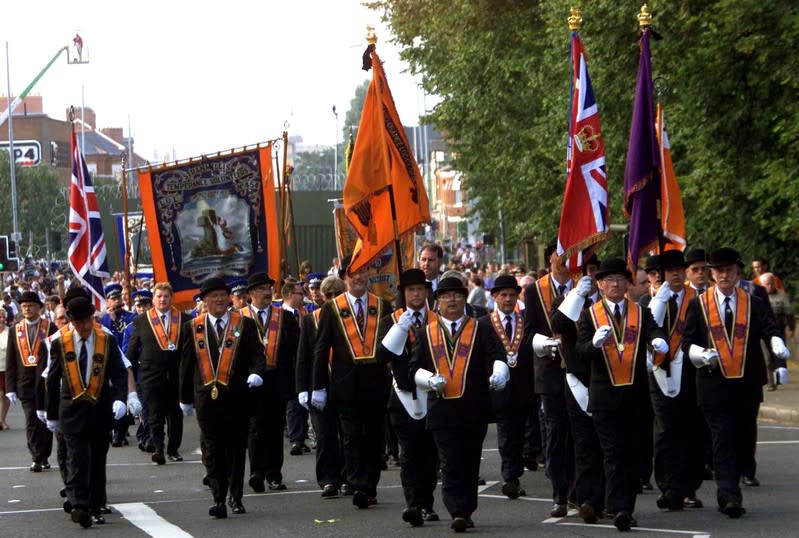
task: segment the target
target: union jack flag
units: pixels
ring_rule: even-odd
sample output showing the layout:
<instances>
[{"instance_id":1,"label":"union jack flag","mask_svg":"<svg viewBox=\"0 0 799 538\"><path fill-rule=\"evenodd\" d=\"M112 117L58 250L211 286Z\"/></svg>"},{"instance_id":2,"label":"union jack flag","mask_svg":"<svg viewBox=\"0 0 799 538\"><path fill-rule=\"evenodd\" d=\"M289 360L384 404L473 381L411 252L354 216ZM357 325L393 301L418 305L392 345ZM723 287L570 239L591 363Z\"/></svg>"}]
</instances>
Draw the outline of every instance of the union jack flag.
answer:
<instances>
[{"instance_id":1,"label":"union jack flag","mask_svg":"<svg viewBox=\"0 0 799 538\"><path fill-rule=\"evenodd\" d=\"M74 274L86 291L92 295L96 308L102 309L104 305L103 279L109 276L106 253L106 245L103 233L99 208L88 168L78 146L75 132L73 130L71 139L72 169L69 220L69 245L68 254L69 264Z\"/></svg>"},{"instance_id":2,"label":"union jack flag","mask_svg":"<svg viewBox=\"0 0 799 538\"><path fill-rule=\"evenodd\" d=\"M586 56L582 42L577 32L572 32L572 52L573 82L571 88L571 100L568 143L567 148L567 177L558 236L557 253L570 271L574 274L599 246L609 238L609 216L608 189L605 162L605 148L597 105L588 72Z\"/></svg>"}]
</instances>

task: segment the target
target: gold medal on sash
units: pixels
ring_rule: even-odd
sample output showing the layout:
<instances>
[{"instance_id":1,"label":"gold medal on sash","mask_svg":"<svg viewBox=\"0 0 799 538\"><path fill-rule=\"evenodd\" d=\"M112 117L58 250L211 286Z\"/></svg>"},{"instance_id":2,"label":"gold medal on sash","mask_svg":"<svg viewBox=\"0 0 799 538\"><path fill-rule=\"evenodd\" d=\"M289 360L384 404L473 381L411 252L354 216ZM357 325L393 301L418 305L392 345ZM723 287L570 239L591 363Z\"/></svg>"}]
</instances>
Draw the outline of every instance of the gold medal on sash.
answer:
<instances>
[{"instance_id":1,"label":"gold medal on sash","mask_svg":"<svg viewBox=\"0 0 799 538\"><path fill-rule=\"evenodd\" d=\"M216 400L217 399L219 394L216 384L214 384L211 390L211 396L212 400Z\"/></svg>"},{"instance_id":2,"label":"gold medal on sash","mask_svg":"<svg viewBox=\"0 0 799 538\"><path fill-rule=\"evenodd\" d=\"M623 343L619 343L617 346L617 348L619 352L623 352L625 348L624 344Z\"/></svg>"},{"instance_id":3,"label":"gold medal on sash","mask_svg":"<svg viewBox=\"0 0 799 538\"><path fill-rule=\"evenodd\" d=\"M517 365L517 361L518 353L513 353L511 354L507 354L507 362L508 366L512 368L516 366Z\"/></svg>"}]
</instances>

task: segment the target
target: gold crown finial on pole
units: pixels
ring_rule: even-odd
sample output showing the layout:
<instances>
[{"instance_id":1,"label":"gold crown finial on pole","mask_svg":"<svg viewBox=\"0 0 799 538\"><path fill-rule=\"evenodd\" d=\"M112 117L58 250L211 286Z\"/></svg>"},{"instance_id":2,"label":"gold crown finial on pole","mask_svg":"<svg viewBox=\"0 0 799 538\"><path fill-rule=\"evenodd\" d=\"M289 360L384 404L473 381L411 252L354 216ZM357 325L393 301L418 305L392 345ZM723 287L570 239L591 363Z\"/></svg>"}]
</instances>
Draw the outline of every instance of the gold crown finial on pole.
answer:
<instances>
[{"instance_id":1,"label":"gold crown finial on pole","mask_svg":"<svg viewBox=\"0 0 799 538\"><path fill-rule=\"evenodd\" d=\"M377 42L377 36L375 32L375 27L371 25L367 25L367 32L366 39L368 44L371 45L375 45Z\"/></svg>"},{"instance_id":2,"label":"gold crown finial on pole","mask_svg":"<svg viewBox=\"0 0 799 538\"><path fill-rule=\"evenodd\" d=\"M648 9L648 4L643 4L638 15L639 28L642 29L646 27L651 26L652 22L652 16Z\"/></svg>"},{"instance_id":3,"label":"gold crown finial on pole","mask_svg":"<svg viewBox=\"0 0 799 538\"><path fill-rule=\"evenodd\" d=\"M570 10L570 16L568 17L568 21L569 29L573 31L578 31L581 27L582 22L581 11L577 8L573 6Z\"/></svg>"}]
</instances>

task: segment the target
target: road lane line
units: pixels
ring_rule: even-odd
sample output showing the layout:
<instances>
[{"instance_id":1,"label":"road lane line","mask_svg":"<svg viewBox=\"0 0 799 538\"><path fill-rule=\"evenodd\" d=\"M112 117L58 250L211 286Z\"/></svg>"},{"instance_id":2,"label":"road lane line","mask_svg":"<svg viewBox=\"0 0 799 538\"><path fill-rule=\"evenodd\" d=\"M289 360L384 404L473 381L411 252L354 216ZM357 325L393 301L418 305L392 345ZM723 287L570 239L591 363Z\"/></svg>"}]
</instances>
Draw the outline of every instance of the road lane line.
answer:
<instances>
[{"instance_id":1,"label":"road lane line","mask_svg":"<svg viewBox=\"0 0 799 538\"><path fill-rule=\"evenodd\" d=\"M795 444L799 444L799 440L778 440L774 441L758 441L757 444L760 445L782 445Z\"/></svg>"},{"instance_id":2,"label":"road lane line","mask_svg":"<svg viewBox=\"0 0 799 538\"><path fill-rule=\"evenodd\" d=\"M154 538L193 538L191 534L187 533L177 526L169 522L160 516L151 508L142 503L123 503L110 505L120 512L125 519L135 526Z\"/></svg>"},{"instance_id":3,"label":"road lane line","mask_svg":"<svg viewBox=\"0 0 799 538\"><path fill-rule=\"evenodd\" d=\"M710 536L706 532L689 530L667 529L640 527L633 527L629 530L640 532L649 532L671 534L683 534L690 535L696 538ZM599 524L592 524L573 522L561 522L556 525L559 526L574 526L592 528L599 528L616 529L615 525ZM553 519L557 522L561 520L555 518L550 518L543 523L553 523Z\"/></svg>"}]
</instances>

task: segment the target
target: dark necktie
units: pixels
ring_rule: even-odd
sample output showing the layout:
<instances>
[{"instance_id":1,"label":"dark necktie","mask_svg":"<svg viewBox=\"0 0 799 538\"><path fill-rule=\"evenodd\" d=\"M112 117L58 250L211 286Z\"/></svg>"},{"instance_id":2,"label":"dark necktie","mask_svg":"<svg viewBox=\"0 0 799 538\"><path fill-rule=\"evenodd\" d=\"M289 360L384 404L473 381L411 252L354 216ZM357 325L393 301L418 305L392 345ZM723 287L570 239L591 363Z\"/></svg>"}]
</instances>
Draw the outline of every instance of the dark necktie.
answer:
<instances>
[{"instance_id":1,"label":"dark necktie","mask_svg":"<svg viewBox=\"0 0 799 538\"><path fill-rule=\"evenodd\" d=\"M81 348L79 354L79 362L80 376L86 386L86 371L88 360L88 355L87 344L85 339L81 339Z\"/></svg>"},{"instance_id":2,"label":"dark necktie","mask_svg":"<svg viewBox=\"0 0 799 538\"><path fill-rule=\"evenodd\" d=\"M726 331L729 338L732 338L733 330L733 312L731 306L731 301L730 297L726 297L724 301L725 305L724 320Z\"/></svg>"},{"instance_id":3,"label":"dark necktie","mask_svg":"<svg viewBox=\"0 0 799 538\"><path fill-rule=\"evenodd\" d=\"M166 332L168 328L167 325L167 316L164 314L162 314L161 317L162 324L164 328L165 332Z\"/></svg>"},{"instance_id":4,"label":"dark necktie","mask_svg":"<svg viewBox=\"0 0 799 538\"><path fill-rule=\"evenodd\" d=\"M266 319L265 311L264 310L260 310L258 313L258 317L260 324L263 327L265 325Z\"/></svg>"},{"instance_id":5,"label":"dark necktie","mask_svg":"<svg viewBox=\"0 0 799 538\"><path fill-rule=\"evenodd\" d=\"M614 317L616 324L617 328L621 328L622 324L622 316L620 308L618 304L616 304L614 310Z\"/></svg>"},{"instance_id":6,"label":"dark necktie","mask_svg":"<svg viewBox=\"0 0 799 538\"><path fill-rule=\"evenodd\" d=\"M420 328L421 326L421 313L417 311L413 313L413 324L416 329Z\"/></svg>"},{"instance_id":7,"label":"dark necktie","mask_svg":"<svg viewBox=\"0 0 799 538\"><path fill-rule=\"evenodd\" d=\"M37 330L38 330L38 320L36 323L30 324L26 323L28 341L32 344L35 338Z\"/></svg>"},{"instance_id":8,"label":"dark necktie","mask_svg":"<svg viewBox=\"0 0 799 538\"><path fill-rule=\"evenodd\" d=\"M505 320L505 325L504 327L508 340L512 339L513 332L512 319L510 315L506 315Z\"/></svg>"},{"instance_id":9,"label":"dark necktie","mask_svg":"<svg viewBox=\"0 0 799 538\"><path fill-rule=\"evenodd\" d=\"M678 295L673 293L668 303L669 314L670 328L674 326L677 320L678 314L678 305L677 301Z\"/></svg>"},{"instance_id":10,"label":"dark necktie","mask_svg":"<svg viewBox=\"0 0 799 538\"><path fill-rule=\"evenodd\" d=\"M452 322L451 325L451 334L454 339L457 329L457 322Z\"/></svg>"},{"instance_id":11,"label":"dark necktie","mask_svg":"<svg viewBox=\"0 0 799 538\"><path fill-rule=\"evenodd\" d=\"M360 297L356 301L356 321L360 330L362 334L364 330L364 314Z\"/></svg>"},{"instance_id":12,"label":"dark necktie","mask_svg":"<svg viewBox=\"0 0 799 538\"><path fill-rule=\"evenodd\" d=\"M566 286L564 285L558 285L558 294L559 296L563 296L565 292L566 288Z\"/></svg>"},{"instance_id":13,"label":"dark necktie","mask_svg":"<svg viewBox=\"0 0 799 538\"><path fill-rule=\"evenodd\" d=\"M698 290L697 288L697 293L701 295L702 294L706 291L705 290L704 288L699 288Z\"/></svg>"},{"instance_id":14,"label":"dark necktie","mask_svg":"<svg viewBox=\"0 0 799 538\"><path fill-rule=\"evenodd\" d=\"M215 326L217 339L217 344L220 345L222 344L224 336L224 327L222 321L222 319L217 319L216 322Z\"/></svg>"}]
</instances>

